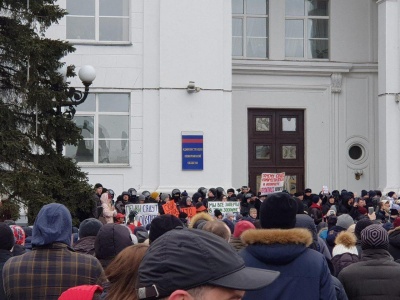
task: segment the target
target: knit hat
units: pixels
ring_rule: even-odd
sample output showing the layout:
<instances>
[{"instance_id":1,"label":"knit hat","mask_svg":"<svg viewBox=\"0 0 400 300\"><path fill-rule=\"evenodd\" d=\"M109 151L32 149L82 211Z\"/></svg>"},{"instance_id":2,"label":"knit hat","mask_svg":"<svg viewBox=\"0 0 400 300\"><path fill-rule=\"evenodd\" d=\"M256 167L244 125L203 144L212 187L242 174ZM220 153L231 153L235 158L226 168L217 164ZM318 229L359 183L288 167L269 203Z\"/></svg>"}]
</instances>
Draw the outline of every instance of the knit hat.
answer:
<instances>
[{"instance_id":1,"label":"knit hat","mask_svg":"<svg viewBox=\"0 0 400 300\"><path fill-rule=\"evenodd\" d=\"M358 207L358 209L359 213L363 215L367 214L368 211L367 210L365 207Z\"/></svg>"},{"instance_id":2,"label":"knit hat","mask_svg":"<svg viewBox=\"0 0 400 300\"><path fill-rule=\"evenodd\" d=\"M187 197L188 195L188 194L185 189L181 194L182 197L185 197L183 196Z\"/></svg>"},{"instance_id":3,"label":"knit hat","mask_svg":"<svg viewBox=\"0 0 400 300\"><path fill-rule=\"evenodd\" d=\"M327 222L329 228L330 227L334 226L338 223L337 222L338 219L336 215L332 215L328 216Z\"/></svg>"},{"instance_id":4,"label":"knit hat","mask_svg":"<svg viewBox=\"0 0 400 300\"><path fill-rule=\"evenodd\" d=\"M168 196L169 198L169 194L165 193L163 193L160 195L160 199L163 201L165 201Z\"/></svg>"},{"instance_id":5,"label":"knit hat","mask_svg":"<svg viewBox=\"0 0 400 300\"><path fill-rule=\"evenodd\" d=\"M361 245L363 250L368 249L383 249L388 250L389 244L388 232L380 225L378 224L372 224L361 231Z\"/></svg>"},{"instance_id":6,"label":"knit hat","mask_svg":"<svg viewBox=\"0 0 400 300\"><path fill-rule=\"evenodd\" d=\"M341 227L347 230L348 229L350 225L354 224L354 220L353 219L350 215L346 214L341 214L337 219L336 227L337 226Z\"/></svg>"},{"instance_id":7,"label":"knit hat","mask_svg":"<svg viewBox=\"0 0 400 300\"><path fill-rule=\"evenodd\" d=\"M26 244L25 243L25 233L21 226L15 225L10 225L10 227L13 232L13 233L15 240L15 244L22 245Z\"/></svg>"},{"instance_id":8,"label":"knit hat","mask_svg":"<svg viewBox=\"0 0 400 300\"><path fill-rule=\"evenodd\" d=\"M231 212L227 212L225 215L226 218L234 217L234 214Z\"/></svg>"},{"instance_id":9,"label":"knit hat","mask_svg":"<svg viewBox=\"0 0 400 300\"><path fill-rule=\"evenodd\" d=\"M399 215L399 213L397 209L390 209L390 215L392 216Z\"/></svg>"},{"instance_id":10,"label":"knit hat","mask_svg":"<svg viewBox=\"0 0 400 300\"><path fill-rule=\"evenodd\" d=\"M218 218L220 216L222 216L222 212L220 210L216 209L214 211L214 216Z\"/></svg>"},{"instance_id":11,"label":"knit hat","mask_svg":"<svg viewBox=\"0 0 400 300\"><path fill-rule=\"evenodd\" d=\"M349 232L353 233L354 235L355 229L356 224L352 224L352 226L351 224L347 230Z\"/></svg>"},{"instance_id":12,"label":"knit hat","mask_svg":"<svg viewBox=\"0 0 400 300\"><path fill-rule=\"evenodd\" d=\"M332 257L346 253L354 254L354 255L358 256L358 251L355 245L356 245L356 239L355 235L351 233L346 231L341 231L337 236L335 240L335 244L336 244L332 251Z\"/></svg>"},{"instance_id":13,"label":"knit hat","mask_svg":"<svg viewBox=\"0 0 400 300\"><path fill-rule=\"evenodd\" d=\"M312 198L312 202L316 204L319 202L320 198L318 195L314 195Z\"/></svg>"},{"instance_id":14,"label":"knit hat","mask_svg":"<svg viewBox=\"0 0 400 300\"><path fill-rule=\"evenodd\" d=\"M230 230L230 233L233 234L235 226L233 222L231 220L227 219L223 219L222 222L223 222L227 225Z\"/></svg>"},{"instance_id":15,"label":"knit hat","mask_svg":"<svg viewBox=\"0 0 400 300\"><path fill-rule=\"evenodd\" d=\"M289 194L280 192L272 194L261 204L260 213L260 221L262 228L272 228L289 229L294 228L296 223L297 203Z\"/></svg>"},{"instance_id":16,"label":"knit hat","mask_svg":"<svg viewBox=\"0 0 400 300\"><path fill-rule=\"evenodd\" d=\"M138 201L144 201L146 198L144 195L140 194L138 197Z\"/></svg>"},{"instance_id":17,"label":"knit hat","mask_svg":"<svg viewBox=\"0 0 400 300\"><path fill-rule=\"evenodd\" d=\"M400 226L400 217L397 217L393 222L393 228L396 228Z\"/></svg>"},{"instance_id":18,"label":"knit hat","mask_svg":"<svg viewBox=\"0 0 400 300\"><path fill-rule=\"evenodd\" d=\"M360 220L356 223L354 234L355 232L356 237L360 240L361 240L361 231L367 227L368 226L372 225L374 223L368 218L364 218Z\"/></svg>"},{"instance_id":19,"label":"knit hat","mask_svg":"<svg viewBox=\"0 0 400 300\"><path fill-rule=\"evenodd\" d=\"M251 229L255 229L255 228L254 224L248 221L244 220L243 220L236 223L233 235L235 238L239 238L244 231Z\"/></svg>"},{"instance_id":20,"label":"knit hat","mask_svg":"<svg viewBox=\"0 0 400 300\"><path fill-rule=\"evenodd\" d=\"M156 199L159 195L159 193L157 192L152 192L150 195L151 198Z\"/></svg>"},{"instance_id":21,"label":"knit hat","mask_svg":"<svg viewBox=\"0 0 400 300\"><path fill-rule=\"evenodd\" d=\"M1 224L0 222L0 249L7 250L11 250L15 243L15 240L13 232L10 227L6 224L2 222Z\"/></svg>"},{"instance_id":22,"label":"knit hat","mask_svg":"<svg viewBox=\"0 0 400 300\"><path fill-rule=\"evenodd\" d=\"M79 237L80 239L88 236L96 236L103 224L97 219L93 218L89 218L82 221L79 227Z\"/></svg>"},{"instance_id":23,"label":"knit hat","mask_svg":"<svg viewBox=\"0 0 400 300\"><path fill-rule=\"evenodd\" d=\"M126 217L125 216L125 215L121 213L117 213L118 214L114 217L117 219Z\"/></svg>"},{"instance_id":24,"label":"knit hat","mask_svg":"<svg viewBox=\"0 0 400 300\"><path fill-rule=\"evenodd\" d=\"M165 215L158 216L152 220L149 233L149 242L151 243L153 242L159 237L165 233L169 231L178 227L182 227L184 226L182 222L178 218L173 215L167 214L163 214Z\"/></svg>"}]
</instances>

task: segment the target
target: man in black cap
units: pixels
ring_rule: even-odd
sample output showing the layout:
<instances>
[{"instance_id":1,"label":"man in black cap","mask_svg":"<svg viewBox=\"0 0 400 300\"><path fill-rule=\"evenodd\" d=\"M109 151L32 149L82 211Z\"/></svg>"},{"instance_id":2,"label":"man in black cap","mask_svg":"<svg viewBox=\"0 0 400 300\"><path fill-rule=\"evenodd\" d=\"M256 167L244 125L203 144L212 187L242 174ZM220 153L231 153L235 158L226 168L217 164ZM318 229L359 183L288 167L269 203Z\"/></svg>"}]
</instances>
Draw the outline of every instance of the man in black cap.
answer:
<instances>
[{"instance_id":1,"label":"man in black cap","mask_svg":"<svg viewBox=\"0 0 400 300\"><path fill-rule=\"evenodd\" d=\"M279 276L279 272L250 268L246 267L242 259L228 243L216 235L202 230L192 229L175 229L164 234L151 244L139 267L137 289L139 299L167 299L172 300L211 299L242 299L245 291L260 289L270 284Z\"/></svg>"},{"instance_id":2,"label":"man in black cap","mask_svg":"<svg viewBox=\"0 0 400 300\"><path fill-rule=\"evenodd\" d=\"M241 237L242 241L248 245L240 254L244 259L246 266L277 271L281 273L279 279L261 290L248 292L243 299L278 299L282 300L303 299L327 299L332 300L336 299L335 289L325 257L320 253L309 248L313 240L311 232L304 228L295 228L296 223L297 203L289 194L283 192L270 195L262 204L260 210L260 222L262 229L251 229L244 232Z\"/></svg>"}]
</instances>

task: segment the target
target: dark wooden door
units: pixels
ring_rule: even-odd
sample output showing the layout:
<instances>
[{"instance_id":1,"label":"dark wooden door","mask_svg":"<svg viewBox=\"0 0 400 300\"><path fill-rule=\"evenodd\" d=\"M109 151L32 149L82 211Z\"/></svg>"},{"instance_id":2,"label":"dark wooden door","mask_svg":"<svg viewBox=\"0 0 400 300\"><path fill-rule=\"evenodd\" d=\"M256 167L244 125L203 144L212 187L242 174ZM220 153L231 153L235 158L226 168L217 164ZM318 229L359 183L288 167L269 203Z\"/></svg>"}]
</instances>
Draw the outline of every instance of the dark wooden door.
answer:
<instances>
[{"instance_id":1,"label":"dark wooden door","mask_svg":"<svg viewBox=\"0 0 400 300\"><path fill-rule=\"evenodd\" d=\"M298 110L251 109L248 109L248 150L249 172L249 183L252 190L258 192L262 173L274 173L285 172L285 189L292 193L304 190L304 110Z\"/></svg>"}]
</instances>

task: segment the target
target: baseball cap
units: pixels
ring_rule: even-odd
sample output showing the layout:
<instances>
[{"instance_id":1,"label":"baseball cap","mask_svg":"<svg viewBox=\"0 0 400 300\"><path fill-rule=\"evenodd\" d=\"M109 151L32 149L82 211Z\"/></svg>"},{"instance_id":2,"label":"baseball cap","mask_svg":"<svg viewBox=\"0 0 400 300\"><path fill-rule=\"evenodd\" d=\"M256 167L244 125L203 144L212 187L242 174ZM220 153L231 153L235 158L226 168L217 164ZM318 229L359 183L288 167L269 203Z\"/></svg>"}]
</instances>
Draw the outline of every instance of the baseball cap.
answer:
<instances>
[{"instance_id":1,"label":"baseball cap","mask_svg":"<svg viewBox=\"0 0 400 300\"><path fill-rule=\"evenodd\" d=\"M138 281L137 285L138 299L157 299L166 297L176 290L187 290L204 285L209 285L238 290L255 290L260 289L270 284L281 274L276 271L246 267L243 260L230 244L214 234L202 230L181 228L169 231L152 243L141 262L138 273Z\"/></svg>"}]
</instances>

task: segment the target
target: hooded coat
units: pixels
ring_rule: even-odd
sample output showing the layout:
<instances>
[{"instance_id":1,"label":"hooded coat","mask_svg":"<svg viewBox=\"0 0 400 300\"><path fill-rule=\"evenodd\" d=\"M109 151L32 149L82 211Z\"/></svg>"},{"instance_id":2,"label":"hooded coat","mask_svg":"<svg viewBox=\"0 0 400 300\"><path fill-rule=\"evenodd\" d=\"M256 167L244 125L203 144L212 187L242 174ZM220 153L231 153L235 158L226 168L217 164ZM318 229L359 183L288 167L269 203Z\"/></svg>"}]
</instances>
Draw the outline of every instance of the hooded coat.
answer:
<instances>
[{"instance_id":1,"label":"hooded coat","mask_svg":"<svg viewBox=\"0 0 400 300\"><path fill-rule=\"evenodd\" d=\"M381 249L367 249L362 251L361 261L352 264L344 269L339 273L338 278L342 283L349 299L356 300L396 299L400 299L400 285L396 284L396 279L400 277L400 264L394 262L388 251Z\"/></svg>"},{"instance_id":2,"label":"hooded coat","mask_svg":"<svg viewBox=\"0 0 400 300\"><path fill-rule=\"evenodd\" d=\"M356 243L357 239L356 239L355 235L350 232L343 231L338 234L335 240L336 245L333 249L333 256L331 261L333 265L334 269L334 276L337 277L341 270L350 265L359 261L358 252L356 247Z\"/></svg>"},{"instance_id":3,"label":"hooded coat","mask_svg":"<svg viewBox=\"0 0 400 300\"><path fill-rule=\"evenodd\" d=\"M396 227L398 228L393 229L388 232L389 234L389 248L388 250L389 252L392 256L394 260L396 260L400 259L400 227Z\"/></svg>"},{"instance_id":4,"label":"hooded coat","mask_svg":"<svg viewBox=\"0 0 400 300\"><path fill-rule=\"evenodd\" d=\"M23 255L14 257L7 261L3 268L4 287L7 299L57 299L62 292L73 286L88 284L100 284L106 280L103 269L97 259L91 256L74 252L70 247L72 231L72 221L70 213L64 205L53 203L44 206L40 211L34 223L32 240L33 250Z\"/></svg>"},{"instance_id":5,"label":"hooded coat","mask_svg":"<svg viewBox=\"0 0 400 300\"><path fill-rule=\"evenodd\" d=\"M336 299L336 295L335 290L325 257L322 254L308 248L313 241L311 233L307 229L299 228L292 229L253 229L245 231L241 237L243 242L249 245L240 253L245 262L246 266L257 268L279 271L280 273L279 279L268 286L262 289L255 291L247 291L243 299L275 299L286 300L299 299L300 294L302 299Z\"/></svg>"}]
</instances>

